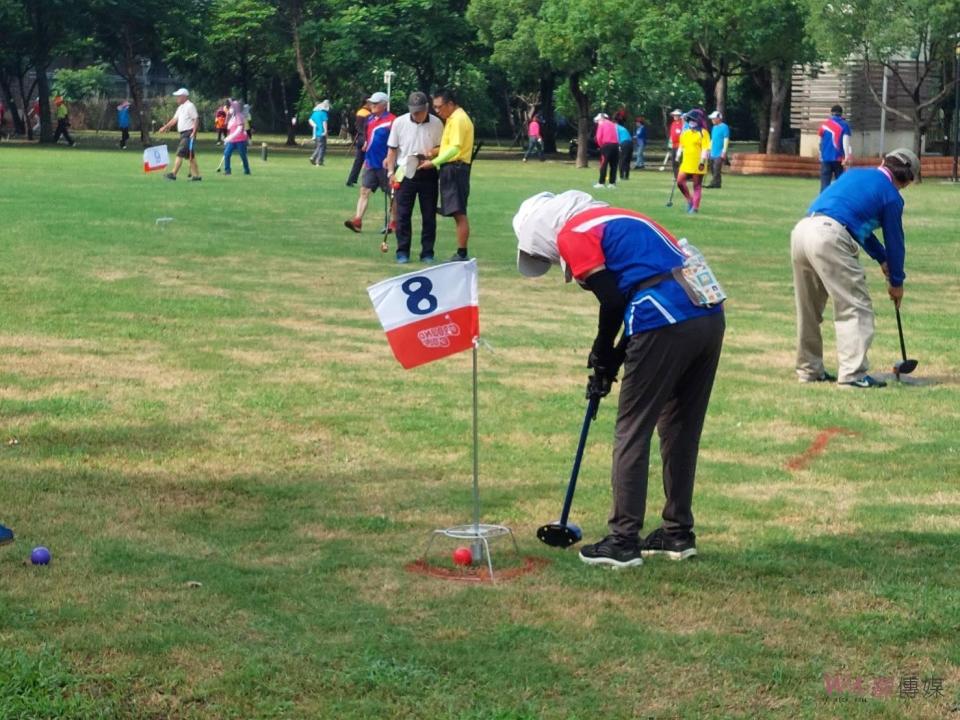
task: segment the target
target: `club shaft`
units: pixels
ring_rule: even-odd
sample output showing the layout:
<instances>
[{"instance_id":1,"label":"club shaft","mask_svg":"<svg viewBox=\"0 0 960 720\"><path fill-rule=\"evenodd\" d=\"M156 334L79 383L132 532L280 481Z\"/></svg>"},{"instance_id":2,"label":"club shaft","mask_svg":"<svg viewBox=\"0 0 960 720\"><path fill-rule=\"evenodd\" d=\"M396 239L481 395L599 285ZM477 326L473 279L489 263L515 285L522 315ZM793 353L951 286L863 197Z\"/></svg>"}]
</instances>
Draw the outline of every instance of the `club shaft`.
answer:
<instances>
[{"instance_id":1,"label":"club shaft","mask_svg":"<svg viewBox=\"0 0 960 720\"><path fill-rule=\"evenodd\" d=\"M578 444L570 479L568 485L560 519L560 525L566 525L567 523L576 487L577 480L591 421L596 414L599 403L599 398L594 397L589 400Z\"/></svg>"},{"instance_id":2,"label":"club shaft","mask_svg":"<svg viewBox=\"0 0 960 720\"><path fill-rule=\"evenodd\" d=\"M905 363L907 360L907 355L905 349L905 345L899 308L895 305L896 318L897 322L899 339L901 350L902 358Z\"/></svg>"}]
</instances>

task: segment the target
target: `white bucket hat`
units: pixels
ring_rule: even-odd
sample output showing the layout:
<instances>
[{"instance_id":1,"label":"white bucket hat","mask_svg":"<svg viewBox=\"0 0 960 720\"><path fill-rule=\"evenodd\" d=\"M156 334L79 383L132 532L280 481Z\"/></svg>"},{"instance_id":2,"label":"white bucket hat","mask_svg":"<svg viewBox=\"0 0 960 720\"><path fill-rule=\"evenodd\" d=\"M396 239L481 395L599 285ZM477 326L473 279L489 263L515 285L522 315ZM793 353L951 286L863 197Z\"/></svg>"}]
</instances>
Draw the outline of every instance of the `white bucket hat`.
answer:
<instances>
[{"instance_id":1,"label":"white bucket hat","mask_svg":"<svg viewBox=\"0 0 960 720\"><path fill-rule=\"evenodd\" d=\"M596 200L585 192L570 190L557 195L549 192L538 193L524 201L512 221L513 228L518 240L517 268L520 273L528 277L537 277L547 272L552 265L559 265L563 268L566 283L572 279L572 274L560 256L557 244L557 234L570 218L577 214L596 207L607 207L608 203Z\"/></svg>"}]
</instances>

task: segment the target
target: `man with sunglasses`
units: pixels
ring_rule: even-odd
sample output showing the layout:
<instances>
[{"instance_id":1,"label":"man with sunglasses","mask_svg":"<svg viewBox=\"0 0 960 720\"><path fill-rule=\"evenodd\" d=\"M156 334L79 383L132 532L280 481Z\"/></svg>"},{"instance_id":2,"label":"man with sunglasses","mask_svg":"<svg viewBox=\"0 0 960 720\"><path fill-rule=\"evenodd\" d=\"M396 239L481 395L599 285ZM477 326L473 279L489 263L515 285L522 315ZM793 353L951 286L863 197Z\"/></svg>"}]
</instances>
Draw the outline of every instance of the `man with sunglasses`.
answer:
<instances>
[{"instance_id":1,"label":"man with sunglasses","mask_svg":"<svg viewBox=\"0 0 960 720\"><path fill-rule=\"evenodd\" d=\"M420 164L419 171L439 168L440 214L446 217L453 217L455 222L458 248L450 261L465 261L469 259L467 249L470 230L467 215L467 203L469 195L469 183L474 141L474 129L472 121L463 109L457 104L455 95L451 90L443 89L435 94L432 105L435 112L445 123L440 145L436 155Z\"/></svg>"}]
</instances>

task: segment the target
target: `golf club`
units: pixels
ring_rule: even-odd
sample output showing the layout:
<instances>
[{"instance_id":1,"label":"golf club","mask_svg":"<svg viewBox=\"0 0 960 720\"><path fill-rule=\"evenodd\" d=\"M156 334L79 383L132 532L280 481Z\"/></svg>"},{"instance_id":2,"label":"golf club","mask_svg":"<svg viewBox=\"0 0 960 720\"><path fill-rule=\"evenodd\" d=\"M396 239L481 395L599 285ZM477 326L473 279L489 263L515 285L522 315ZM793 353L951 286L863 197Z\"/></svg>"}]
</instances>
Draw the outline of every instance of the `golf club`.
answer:
<instances>
[{"instance_id":1,"label":"golf club","mask_svg":"<svg viewBox=\"0 0 960 720\"><path fill-rule=\"evenodd\" d=\"M384 236L381 242L380 249L382 253L388 252L389 248L387 240L390 233L389 221L390 211L390 195L392 195L392 191L388 189L383 191L384 199L384 224L381 232Z\"/></svg>"},{"instance_id":2,"label":"golf club","mask_svg":"<svg viewBox=\"0 0 960 720\"><path fill-rule=\"evenodd\" d=\"M665 206L669 208L673 206L673 199L675 191L677 187L677 183L675 177L672 183L671 190L668 201Z\"/></svg>"},{"instance_id":3,"label":"golf club","mask_svg":"<svg viewBox=\"0 0 960 720\"><path fill-rule=\"evenodd\" d=\"M595 418L600 401L600 397L592 397L588 403L571 474L560 518L556 521L540 527L537 531L537 536L540 541L553 547L566 548L582 540L582 530L576 525L568 522L569 515L575 490L581 462L591 421Z\"/></svg>"},{"instance_id":4,"label":"golf club","mask_svg":"<svg viewBox=\"0 0 960 720\"><path fill-rule=\"evenodd\" d=\"M893 370L896 377L899 380L901 374L911 374L916 368L919 362L915 359L908 359L906 353L902 327L901 317L899 307L895 305L896 316L898 329L902 360L895 363Z\"/></svg>"}]
</instances>

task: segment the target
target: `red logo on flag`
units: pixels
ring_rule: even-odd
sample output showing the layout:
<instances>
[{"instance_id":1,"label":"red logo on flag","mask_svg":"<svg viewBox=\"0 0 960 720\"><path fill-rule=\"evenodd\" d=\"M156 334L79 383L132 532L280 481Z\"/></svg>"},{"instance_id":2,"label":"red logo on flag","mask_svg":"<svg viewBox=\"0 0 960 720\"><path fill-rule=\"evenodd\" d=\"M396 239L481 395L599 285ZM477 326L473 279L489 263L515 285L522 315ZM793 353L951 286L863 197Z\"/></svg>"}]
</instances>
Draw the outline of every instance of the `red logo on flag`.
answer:
<instances>
[{"instance_id":1,"label":"red logo on flag","mask_svg":"<svg viewBox=\"0 0 960 720\"><path fill-rule=\"evenodd\" d=\"M479 334L479 316L476 260L449 263L388 279L369 287L368 291L394 354L403 367L409 369L471 348Z\"/></svg>"}]
</instances>

